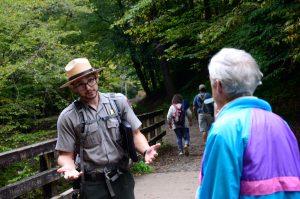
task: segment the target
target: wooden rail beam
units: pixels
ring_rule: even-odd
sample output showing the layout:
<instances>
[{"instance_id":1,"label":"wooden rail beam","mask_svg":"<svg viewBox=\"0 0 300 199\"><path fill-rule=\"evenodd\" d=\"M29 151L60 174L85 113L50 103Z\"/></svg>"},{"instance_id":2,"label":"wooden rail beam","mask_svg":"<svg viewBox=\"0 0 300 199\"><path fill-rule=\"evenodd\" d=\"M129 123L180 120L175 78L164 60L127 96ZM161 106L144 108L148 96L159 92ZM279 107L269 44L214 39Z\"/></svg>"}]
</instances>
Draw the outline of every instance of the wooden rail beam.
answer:
<instances>
[{"instance_id":1,"label":"wooden rail beam","mask_svg":"<svg viewBox=\"0 0 300 199\"><path fill-rule=\"evenodd\" d=\"M142 133L145 134L146 134L152 131L165 124L165 121L163 120L161 121L156 123L148 127L146 127L142 129L141 130Z\"/></svg>"},{"instance_id":2,"label":"wooden rail beam","mask_svg":"<svg viewBox=\"0 0 300 199\"><path fill-rule=\"evenodd\" d=\"M19 162L23 160L25 160L38 156L48 153L53 152L54 150L57 139L57 138L31 145L20 148L14 150L1 153L0 154L0 168L6 167L14 163Z\"/></svg>"},{"instance_id":3,"label":"wooden rail beam","mask_svg":"<svg viewBox=\"0 0 300 199\"><path fill-rule=\"evenodd\" d=\"M149 141L149 145L153 145L159 140L166 135L166 131L164 131Z\"/></svg>"},{"instance_id":4,"label":"wooden rail beam","mask_svg":"<svg viewBox=\"0 0 300 199\"><path fill-rule=\"evenodd\" d=\"M46 171L36 174L36 175L17 182L4 187L0 188L0 199L4 199L13 198L17 197L25 193L27 193L37 188L37 187L41 187L49 183L57 180L61 178L60 174L57 173L57 168L53 168Z\"/></svg>"},{"instance_id":5,"label":"wooden rail beam","mask_svg":"<svg viewBox=\"0 0 300 199\"><path fill-rule=\"evenodd\" d=\"M140 120L143 120L155 117L155 116L162 115L163 114L163 110L156 110L158 111L148 112L150 113L141 114L137 116Z\"/></svg>"}]
</instances>

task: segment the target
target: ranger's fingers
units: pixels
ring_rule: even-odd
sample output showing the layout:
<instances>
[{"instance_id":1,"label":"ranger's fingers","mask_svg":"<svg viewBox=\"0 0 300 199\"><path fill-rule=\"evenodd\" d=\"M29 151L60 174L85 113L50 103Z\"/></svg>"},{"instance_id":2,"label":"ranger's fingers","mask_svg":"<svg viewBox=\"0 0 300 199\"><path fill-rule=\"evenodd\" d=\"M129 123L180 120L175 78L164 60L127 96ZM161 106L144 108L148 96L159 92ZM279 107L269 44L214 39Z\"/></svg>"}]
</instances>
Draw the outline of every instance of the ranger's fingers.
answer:
<instances>
[{"instance_id":1,"label":"ranger's fingers","mask_svg":"<svg viewBox=\"0 0 300 199\"><path fill-rule=\"evenodd\" d=\"M78 177L84 174L83 173L81 170L78 175Z\"/></svg>"},{"instance_id":2,"label":"ranger's fingers","mask_svg":"<svg viewBox=\"0 0 300 199\"><path fill-rule=\"evenodd\" d=\"M63 167L60 168L56 170L58 171L56 172L60 173L64 173L65 172L65 168Z\"/></svg>"},{"instance_id":3,"label":"ranger's fingers","mask_svg":"<svg viewBox=\"0 0 300 199\"><path fill-rule=\"evenodd\" d=\"M158 143L153 146L154 150L155 150L161 146L161 145L162 144Z\"/></svg>"},{"instance_id":4,"label":"ranger's fingers","mask_svg":"<svg viewBox=\"0 0 300 199\"><path fill-rule=\"evenodd\" d=\"M64 177L67 181L69 178L69 177L68 173L66 173L65 172Z\"/></svg>"}]
</instances>

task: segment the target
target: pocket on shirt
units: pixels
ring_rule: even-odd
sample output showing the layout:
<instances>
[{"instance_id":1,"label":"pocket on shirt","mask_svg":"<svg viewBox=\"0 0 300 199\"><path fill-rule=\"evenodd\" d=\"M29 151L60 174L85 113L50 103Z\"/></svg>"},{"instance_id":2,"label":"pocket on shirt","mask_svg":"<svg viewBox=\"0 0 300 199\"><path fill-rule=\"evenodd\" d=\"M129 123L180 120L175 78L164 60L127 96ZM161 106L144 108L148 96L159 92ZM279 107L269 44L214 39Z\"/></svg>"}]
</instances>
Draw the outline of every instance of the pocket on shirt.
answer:
<instances>
[{"instance_id":1,"label":"pocket on shirt","mask_svg":"<svg viewBox=\"0 0 300 199\"><path fill-rule=\"evenodd\" d=\"M112 137L115 141L119 141L121 139L120 137L119 126L119 122L117 118L111 118L107 120L107 125L108 131L112 136Z\"/></svg>"},{"instance_id":2,"label":"pocket on shirt","mask_svg":"<svg viewBox=\"0 0 300 199\"><path fill-rule=\"evenodd\" d=\"M85 138L84 143L84 148L92 148L96 146L97 145L101 144L101 138L99 130L99 127L97 123L93 123L87 126L87 129L88 127L87 132L88 132Z\"/></svg>"}]
</instances>

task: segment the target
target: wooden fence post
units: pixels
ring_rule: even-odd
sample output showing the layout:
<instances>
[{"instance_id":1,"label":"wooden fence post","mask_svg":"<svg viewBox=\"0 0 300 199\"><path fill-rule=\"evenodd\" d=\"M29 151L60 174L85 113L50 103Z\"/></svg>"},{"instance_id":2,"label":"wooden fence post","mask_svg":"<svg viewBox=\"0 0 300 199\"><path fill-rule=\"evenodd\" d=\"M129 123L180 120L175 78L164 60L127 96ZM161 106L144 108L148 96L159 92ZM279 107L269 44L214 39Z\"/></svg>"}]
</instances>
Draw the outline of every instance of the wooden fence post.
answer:
<instances>
[{"instance_id":1,"label":"wooden fence post","mask_svg":"<svg viewBox=\"0 0 300 199\"><path fill-rule=\"evenodd\" d=\"M52 152L40 156L39 158L40 166L40 172L45 171L54 167L55 167L54 158L54 152ZM57 190L55 184L55 182L50 182L52 183L46 184L42 187L43 191L43 193L44 199L49 199L53 196L57 194Z\"/></svg>"},{"instance_id":2,"label":"wooden fence post","mask_svg":"<svg viewBox=\"0 0 300 199\"><path fill-rule=\"evenodd\" d=\"M149 126L153 125L155 121L154 117L155 118L155 116L148 119L149 121ZM156 136L156 133L154 128L150 133L150 139L151 139Z\"/></svg>"}]
</instances>

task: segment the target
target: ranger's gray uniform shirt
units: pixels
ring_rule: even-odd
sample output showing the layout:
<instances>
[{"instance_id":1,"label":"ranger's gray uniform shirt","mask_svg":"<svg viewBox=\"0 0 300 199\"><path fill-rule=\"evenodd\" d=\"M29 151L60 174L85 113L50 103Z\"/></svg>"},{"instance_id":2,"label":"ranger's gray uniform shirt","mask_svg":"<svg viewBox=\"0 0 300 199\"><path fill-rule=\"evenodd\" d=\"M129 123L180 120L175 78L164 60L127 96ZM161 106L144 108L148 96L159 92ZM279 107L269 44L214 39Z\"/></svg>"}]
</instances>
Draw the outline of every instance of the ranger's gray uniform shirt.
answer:
<instances>
[{"instance_id":1,"label":"ranger's gray uniform shirt","mask_svg":"<svg viewBox=\"0 0 300 199\"><path fill-rule=\"evenodd\" d=\"M109 100L109 94L99 92L100 100L97 111L84 103L84 107L87 118L84 120L93 120L97 119L97 122L86 125L87 131L87 135L83 145L83 155L85 164L89 167L100 166L104 166L108 164L118 163L122 159L124 158L124 151L121 145L121 136L119 130L119 122L116 116L105 121L100 118L104 118L110 114L115 114L115 110L111 106ZM62 111L58 119L57 126L58 138L56 146L56 150L67 152L75 152L75 144L77 137L81 132L80 127L80 120L74 103L72 103ZM120 110L122 119L127 121L130 123L133 130L138 129L142 123L137 117L128 103L127 100L123 94L115 94L116 102ZM76 148L77 152L80 148Z\"/></svg>"}]
</instances>

